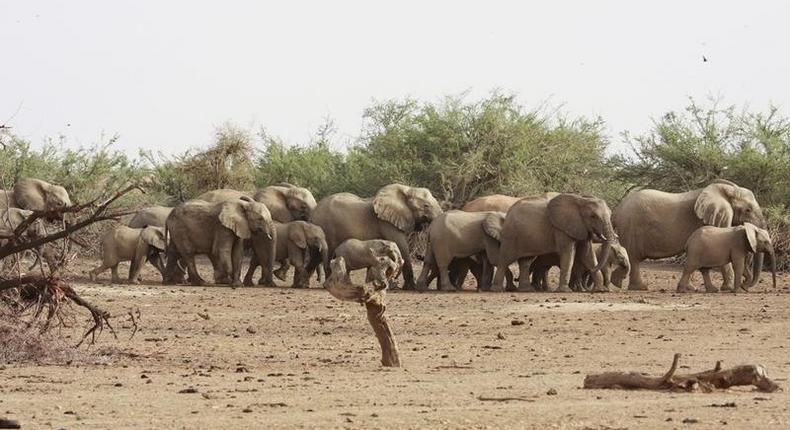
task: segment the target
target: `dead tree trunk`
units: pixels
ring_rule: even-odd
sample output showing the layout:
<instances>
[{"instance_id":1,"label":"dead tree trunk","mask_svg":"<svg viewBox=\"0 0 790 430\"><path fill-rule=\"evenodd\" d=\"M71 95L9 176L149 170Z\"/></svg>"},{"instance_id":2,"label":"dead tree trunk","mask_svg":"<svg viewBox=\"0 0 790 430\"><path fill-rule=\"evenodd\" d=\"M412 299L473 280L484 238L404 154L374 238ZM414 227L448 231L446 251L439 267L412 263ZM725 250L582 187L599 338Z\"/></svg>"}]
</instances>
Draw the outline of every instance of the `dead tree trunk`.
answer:
<instances>
[{"instance_id":1,"label":"dead tree trunk","mask_svg":"<svg viewBox=\"0 0 790 430\"><path fill-rule=\"evenodd\" d=\"M366 308L368 320L379 342L382 353L381 364L386 367L400 367L399 350L386 317L385 290L377 290L365 285L357 285L352 283L347 272L342 258L337 258L331 262L331 275L326 279L324 286L332 296L342 301L351 301L364 304Z\"/></svg>"},{"instance_id":2,"label":"dead tree trunk","mask_svg":"<svg viewBox=\"0 0 790 430\"><path fill-rule=\"evenodd\" d=\"M759 391L768 392L774 392L780 387L768 377L763 365L742 365L727 369L721 369L721 361L717 362L714 369L697 373L682 375L675 374L681 354L675 354L671 368L662 377L650 377L637 372L609 372L598 374L591 374L586 376L584 382L584 389L641 389L652 390L685 391L691 392L696 391L710 392L717 389L725 389L735 386L754 385Z\"/></svg>"}]
</instances>

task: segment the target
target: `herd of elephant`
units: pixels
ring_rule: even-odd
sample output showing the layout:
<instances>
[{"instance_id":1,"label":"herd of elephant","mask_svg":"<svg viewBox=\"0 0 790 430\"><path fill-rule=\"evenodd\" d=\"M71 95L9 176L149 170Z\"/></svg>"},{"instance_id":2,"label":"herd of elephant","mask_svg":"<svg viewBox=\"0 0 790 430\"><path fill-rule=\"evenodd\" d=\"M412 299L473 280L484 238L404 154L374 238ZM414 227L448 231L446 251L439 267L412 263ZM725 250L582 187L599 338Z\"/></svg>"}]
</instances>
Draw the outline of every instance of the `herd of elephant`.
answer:
<instances>
[{"instance_id":1,"label":"herd of elephant","mask_svg":"<svg viewBox=\"0 0 790 430\"><path fill-rule=\"evenodd\" d=\"M491 195L471 200L460 210L443 211L428 189L397 184L385 185L373 197L365 198L349 193L332 194L317 202L308 189L284 183L249 192L226 189L210 191L173 208L161 206L142 208L125 224L109 230L102 239L103 264L89 272L92 279L109 268L114 282L121 282L117 264L131 260L128 282L138 283L140 270L147 261L158 269L165 284L205 284L195 265L195 255L206 255L212 263L215 284L252 285L256 269L263 268L257 284L274 286L274 276L284 281L289 268L294 266L293 287L307 287L313 273L328 275L332 258L342 258L349 270L366 269L366 281L384 289L392 278L402 274L404 289L426 290L434 279L439 290L461 289L469 271L475 276L478 290L549 291L548 270L559 266L558 291L608 291L611 284L621 288L627 276L629 290L647 290L639 272L643 260L673 257L686 251L686 261L677 291L694 291L689 276L698 269L703 273L705 292L720 291L710 280L709 269L721 269L724 280L721 290L747 289L758 283L766 254L770 259L774 285L776 281L775 255L762 211L752 191L725 180L716 180L703 188L679 194L647 189L632 190L612 212L604 201L593 196L552 192L526 197ZM65 188L35 179L20 179L10 191L0 191L0 233L12 231L32 211L54 210L72 205ZM422 273L415 279L409 246L409 235L427 229L427 240ZM249 267L242 282L241 269L245 254L251 254ZM516 262L520 266L517 279L509 267Z\"/></svg>"}]
</instances>

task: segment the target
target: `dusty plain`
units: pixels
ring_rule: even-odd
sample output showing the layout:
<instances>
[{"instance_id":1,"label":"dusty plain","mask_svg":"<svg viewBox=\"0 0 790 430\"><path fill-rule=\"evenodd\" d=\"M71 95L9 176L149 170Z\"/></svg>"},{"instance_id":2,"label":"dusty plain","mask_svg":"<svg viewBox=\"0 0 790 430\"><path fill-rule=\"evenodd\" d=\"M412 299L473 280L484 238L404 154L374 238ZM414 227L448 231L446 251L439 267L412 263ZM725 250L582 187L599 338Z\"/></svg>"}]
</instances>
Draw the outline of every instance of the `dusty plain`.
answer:
<instances>
[{"instance_id":1,"label":"dusty plain","mask_svg":"<svg viewBox=\"0 0 790 430\"><path fill-rule=\"evenodd\" d=\"M400 347L403 368L387 369L379 366L380 351L360 305L337 302L314 281L312 289L161 286L151 268L146 268L144 285L108 285L109 271L101 276L105 284L91 284L78 275L73 284L83 296L118 315L140 308L139 331L133 336L124 316L113 319L119 333L116 341L108 331L70 363L0 364L0 417L17 419L24 429L219 428L522 428L559 429L790 428L790 275L782 274L776 291L770 285L769 273L750 294L674 294L679 271L673 267L654 265L646 267L651 292L573 293L476 293L468 280L468 291L456 293L392 291L388 295L388 315ZM580 389L586 373L616 370L635 370L662 375L676 352L683 353L680 372L704 371L722 359L724 366L761 363L785 391L767 394L741 388L712 393L672 393ZM82 316L72 328L61 329L68 342L76 343L86 326Z\"/></svg>"}]
</instances>

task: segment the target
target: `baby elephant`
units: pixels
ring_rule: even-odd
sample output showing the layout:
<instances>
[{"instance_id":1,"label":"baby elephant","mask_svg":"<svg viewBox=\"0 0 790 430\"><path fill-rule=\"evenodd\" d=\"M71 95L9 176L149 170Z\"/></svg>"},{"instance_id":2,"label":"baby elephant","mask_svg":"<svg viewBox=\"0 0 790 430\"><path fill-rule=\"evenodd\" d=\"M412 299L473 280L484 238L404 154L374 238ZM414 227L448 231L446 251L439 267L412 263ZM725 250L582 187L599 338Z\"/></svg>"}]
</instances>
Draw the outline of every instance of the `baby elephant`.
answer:
<instances>
[{"instance_id":1,"label":"baby elephant","mask_svg":"<svg viewBox=\"0 0 790 430\"><path fill-rule=\"evenodd\" d=\"M305 270L310 261L319 258L326 274L329 265L328 254L328 248L324 232L320 226L304 221L299 220L286 223L274 223L276 231L276 243L274 260L280 264L280 268L273 273L279 280L284 280L291 265L296 269L293 280L293 287L305 288L309 287L309 279ZM253 255L250 265L244 280L245 285L252 285L254 272L259 265L257 256L259 251L266 252L260 249L267 246L260 239L255 237L252 239ZM265 277L260 277L259 284L263 283Z\"/></svg>"},{"instance_id":2,"label":"baby elephant","mask_svg":"<svg viewBox=\"0 0 790 430\"><path fill-rule=\"evenodd\" d=\"M141 269L146 260L156 267L160 274L164 274L164 264L162 253L165 248L165 236L164 229L160 227L131 228L124 226L119 226L105 233L102 239L102 245L103 261L101 265L89 272L91 281L95 281L96 276L111 267L113 283L123 283L118 273L118 264L123 261L131 261L128 279L129 283L139 284L138 276Z\"/></svg>"},{"instance_id":3,"label":"baby elephant","mask_svg":"<svg viewBox=\"0 0 790 430\"><path fill-rule=\"evenodd\" d=\"M365 282L372 282L378 288L385 288L387 280L396 279L399 275L404 262L401 254L396 244L392 241L377 239L363 241L356 239L348 239L340 244L335 250L335 257L343 257L348 273L360 269L367 269Z\"/></svg>"},{"instance_id":4,"label":"baby elephant","mask_svg":"<svg viewBox=\"0 0 790 430\"><path fill-rule=\"evenodd\" d=\"M748 254L762 252L769 254L773 276L773 285L776 289L776 265L774 251L770 236L767 231L749 223L740 226L726 227L704 226L696 230L688 239L686 245L686 263L677 288L677 292L689 292L696 291L689 283L690 277L696 270L700 270L703 276L706 292L715 292L719 290L711 283L709 272L710 268L722 268L731 263L734 270L734 293L740 288L746 289L757 283L761 270L761 259L754 258L754 277L751 285L746 286L742 285L746 258Z\"/></svg>"}]
</instances>

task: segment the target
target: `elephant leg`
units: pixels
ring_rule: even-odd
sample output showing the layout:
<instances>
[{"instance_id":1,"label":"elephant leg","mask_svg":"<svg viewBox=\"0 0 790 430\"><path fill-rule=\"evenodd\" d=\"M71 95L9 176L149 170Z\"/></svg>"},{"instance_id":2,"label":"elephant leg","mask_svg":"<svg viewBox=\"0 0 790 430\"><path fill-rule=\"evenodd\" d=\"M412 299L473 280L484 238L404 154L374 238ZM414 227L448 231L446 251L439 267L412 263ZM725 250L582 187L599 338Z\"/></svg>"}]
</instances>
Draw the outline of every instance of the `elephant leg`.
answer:
<instances>
[{"instance_id":1,"label":"elephant leg","mask_svg":"<svg viewBox=\"0 0 790 430\"><path fill-rule=\"evenodd\" d=\"M702 274L704 282L705 291L709 293L715 293L720 291L713 283L710 276L710 268L701 268L700 271Z\"/></svg>"},{"instance_id":2,"label":"elephant leg","mask_svg":"<svg viewBox=\"0 0 790 430\"><path fill-rule=\"evenodd\" d=\"M436 276L436 263L434 254L430 243L428 242L421 272L416 284L416 289L419 291L424 291L428 289L430 284Z\"/></svg>"},{"instance_id":3,"label":"elephant leg","mask_svg":"<svg viewBox=\"0 0 790 430\"><path fill-rule=\"evenodd\" d=\"M130 266L128 278L128 282L132 284L140 284L139 276L146 259L146 254L138 252L134 257Z\"/></svg>"},{"instance_id":4,"label":"elephant leg","mask_svg":"<svg viewBox=\"0 0 790 430\"><path fill-rule=\"evenodd\" d=\"M273 273L275 277L282 281L285 281L291 266L288 260L284 260L280 262L280 267L276 270Z\"/></svg>"},{"instance_id":5,"label":"elephant leg","mask_svg":"<svg viewBox=\"0 0 790 430\"><path fill-rule=\"evenodd\" d=\"M243 283L246 286L252 286L253 282L254 274L257 269L259 265L258 257L254 248L252 246L250 259L250 263L244 278Z\"/></svg>"},{"instance_id":6,"label":"elephant leg","mask_svg":"<svg viewBox=\"0 0 790 430\"><path fill-rule=\"evenodd\" d=\"M556 292L573 292L569 287L570 276L575 258L576 250L576 243L569 240L562 240L558 245L558 253L560 257L560 275L558 287Z\"/></svg>"},{"instance_id":7,"label":"elephant leg","mask_svg":"<svg viewBox=\"0 0 790 430\"><path fill-rule=\"evenodd\" d=\"M205 285L205 281L199 274L196 267L195 259L194 255L183 256L184 263L185 261L187 268L187 280L190 285L200 286Z\"/></svg>"},{"instance_id":8,"label":"elephant leg","mask_svg":"<svg viewBox=\"0 0 790 430\"><path fill-rule=\"evenodd\" d=\"M482 291L490 291L490 281L487 281L486 264L488 264L484 254L478 254L478 258L479 262L474 260L470 257L466 258L468 271L470 271L475 279L476 283L476 289ZM457 284L456 289L461 290L463 289L463 281L466 279L461 279L461 283Z\"/></svg>"},{"instance_id":9,"label":"elephant leg","mask_svg":"<svg viewBox=\"0 0 790 430\"><path fill-rule=\"evenodd\" d=\"M677 292L679 293L696 292L696 289L690 285L690 277L695 271L699 269L697 266L692 266L687 263L682 272L677 288Z\"/></svg>"},{"instance_id":10,"label":"elephant leg","mask_svg":"<svg viewBox=\"0 0 790 430\"><path fill-rule=\"evenodd\" d=\"M402 270L402 274L404 281L403 290L415 290L416 286L413 267L412 263L407 239L405 235L401 235L394 240L404 260Z\"/></svg>"},{"instance_id":11,"label":"elephant leg","mask_svg":"<svg viewBox=\"0 0 790 430\"><path fill-rule=\"evenodd\" d=\"M118 268L119 263L114 264L116 265L111 266L111 271L112 275L111 282L115 284L121 284L124 282L123 281L119 275Z\"/></svg>"},{"instance_id":12,"label":"elephant leg","mask_svg":"<svg viewBox=\"0 0 790 430\"><path fill-rule=\"evenodd\" d=\"M629 274L629 283L628 290L633 291L647 291L648 287L643 281L641 277L640 265L641 261L636 256L631 254L629 249L629 259L631 270Z\"/></svg>"},{"instance_id":13,"label":"elephant leg","mask_svg":"<svg viewBox=\"0 0 790 430\"><path fill-rule=\"evenodd\" d=\"M436 262L438 270L440 283L437 289L441 291L450 291L454 290L454 286L450 280L449 271L449 266L452 260L452 257L442 256L436 256Z\"/></svg>"},{"instance_id":14,"label":"elephant leg","mask_svg":"<svg viewBox=\"0 0 790 430\"><path fill-rule=\"evenodd\" d=\"M737 292L743 289L743 291L748 291L743 286L743 278L745 263L745 259L741 258L734 258L732 264L734 274L734 278L733 293Z\"/></svg>"},{"instance_id":15,"label":"elephant leg","mask_svg":"<svg viewBox=\"0 0 790 430\"><path fill-rule=\"evenodd\" d=\"M505 272L510 269L507 267L519 257L510 250L511 247L504 243L500 250L499 260L496 269L493 283L491 287L491 291L496 292L503 292L503 283L505 279Z\"/></svg>"},{"instance_id":16,"label":"elephant leg","mask_svg":"<svg viewBox=\"0 0 790 430\"><path fill-rule=\"evenodd\" d=\"M241 279L241 269L244 253L244 249L243 240L235 240L232 247L231 254L231 266L232 272L231 285L235 287L239 287L243 285Z\"/></svg>"},{"instance_id":17,"label":"elephant leg","mask_svg":"<svg viewBox=\"0 0 790 430\"><path fill-rule=\"evenodd\" d=\"M509 267L508 267L505 274L506 282L506 289L510 289L511 290L515 287L514 282L514 277L513 273L510 269ZM493 272L495 268L494 264L492 262L490 265L491 271L490 276L493 277ZM489 291L490 289L491 279L490 281L489 279Z\"/></svg>"},{"instance_id":18,"label":"elephant leg","mask_svg":"<svg viewBox=\"0 0 790 430\"><path fill-rule=\"evenodd\" d=\"M92 282L96 282L95 281L96 276L108 269L112 267L111 265L107 264L103 261L99 266L90 271L89 272L89 277ZM10 261L10 258L6 260Z\"/></svg>"},{"instance_id":19,"label":"elephant leg","mask_svg":"<svg viewBox=\"0 0 790 430\"><path fill-rule=\"evenodd\" d=\"M522 292L535 292L536 288L531 281L533 279L530 275L532 268L532 264L534 261L534 259L527 259L523 258L519 260L519 277L517 291Z\"/></svg>"},{"instance_id":20,"label":"elephant leg","mask_svg":"<svg viewBox=\"0 0 790 430\"><path fill-rule=\"evenodd\" d=\"M723 279L723 283L720 291L734 291L733 285L734 283L734 273L732 264L728 264L720 268Z\"/></svg>"},{"instance_id":21,"label":"elephant leg","mask_svg":"<svg viewBox=\"0 0 790 430\"><path fill-rule=\"evenodd\" d=\"M481 254L480 259L482 263L482 272L479 280L478 281L478 288L482 290L486 291L490 290L491 285L491 281L493 277L493 268L487 258L485 254ZM507 272L506 277L507 279Z\"/></svg>"}]
</instances>

